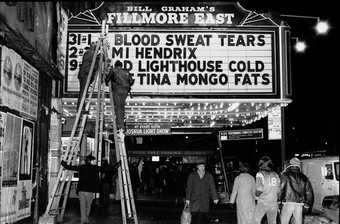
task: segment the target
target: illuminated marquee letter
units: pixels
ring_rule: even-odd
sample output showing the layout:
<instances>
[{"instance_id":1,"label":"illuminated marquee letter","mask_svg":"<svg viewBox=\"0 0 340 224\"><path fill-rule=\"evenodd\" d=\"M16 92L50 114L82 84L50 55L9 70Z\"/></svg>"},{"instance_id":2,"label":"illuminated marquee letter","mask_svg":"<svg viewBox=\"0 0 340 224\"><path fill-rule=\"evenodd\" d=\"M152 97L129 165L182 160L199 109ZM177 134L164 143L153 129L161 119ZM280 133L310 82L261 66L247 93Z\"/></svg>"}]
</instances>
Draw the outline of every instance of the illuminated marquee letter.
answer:
<instances>
[{"instance_id":1,"label":"illuminated marquee letter","mask_svg":"<svg viewBox=\"0 0 340 224\"><path fill-rule=\"evenodd\" d=\"M115 18L115 13L107 13L108 20L107 21L108 24L112 24Z\"/></svg>"}]
</instances>

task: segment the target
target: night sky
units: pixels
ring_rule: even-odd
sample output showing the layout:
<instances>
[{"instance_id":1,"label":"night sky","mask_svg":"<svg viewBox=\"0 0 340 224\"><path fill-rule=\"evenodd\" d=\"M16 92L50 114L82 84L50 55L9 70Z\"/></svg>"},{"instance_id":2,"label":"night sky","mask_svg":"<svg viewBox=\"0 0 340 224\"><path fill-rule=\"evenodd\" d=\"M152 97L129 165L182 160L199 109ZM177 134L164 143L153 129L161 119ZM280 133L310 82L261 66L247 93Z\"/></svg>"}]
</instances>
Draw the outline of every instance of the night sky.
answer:
<instances>
[{"instance_id":1,"label":"night sky","mask_svg":"<svg viewBox=\"0 0 340 224\"><path fill-rule=\"evenodd\" d=\"M289 104L286 110L286 126L287 148L294 148L298 151L305 151L326 150L334 153L339 144L338 140L335 138L339 137L338 105L339 87L337 82L339 73L338 51L339 49L338 20L336 20L337 6L335 6L335 1L302 1L298 0L278 1L264 1L244 0L238 2L246 9L260 13L271 12L275 15L286 14L308 16L315 16L328 21L332 27L326 36L315 35L314 29L315 19L295 18L290 18L282 17L288 24L291 28L291 36L306 40L308 47L305 53L297 53L292 49L291 65L293 90L293 103Z\"/></svg>"}]
</instances>

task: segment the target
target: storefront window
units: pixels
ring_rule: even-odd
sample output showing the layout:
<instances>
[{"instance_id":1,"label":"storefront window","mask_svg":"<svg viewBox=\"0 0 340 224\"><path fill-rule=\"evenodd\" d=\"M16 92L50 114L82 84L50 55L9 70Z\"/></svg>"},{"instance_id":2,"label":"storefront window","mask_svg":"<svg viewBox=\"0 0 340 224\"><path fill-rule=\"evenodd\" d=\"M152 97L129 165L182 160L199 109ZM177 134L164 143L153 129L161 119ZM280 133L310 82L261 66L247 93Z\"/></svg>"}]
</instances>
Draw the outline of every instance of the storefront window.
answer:
<instances>
[{"instance_id":1,"label":"storefront window","mask_svg":"<svg viewBox=\"0 0 340 224\"><path fill-rule=\"evenodd\" d=\"M339 180L339 162L335 162L334 164L335 170L335 174L336 180Z\"/></svg>"},{"instance_id":2,"label":"storefront window","mask_svg":"<svg viewBox=\"0 0 340 224\"><path fill-rule=\"evenodd\" d=\"M328 164L324 165L326 166L326 172L327 170L325 178L328 179L333 179L333 173L332 164Z\"/></svg>"}]
</instances>

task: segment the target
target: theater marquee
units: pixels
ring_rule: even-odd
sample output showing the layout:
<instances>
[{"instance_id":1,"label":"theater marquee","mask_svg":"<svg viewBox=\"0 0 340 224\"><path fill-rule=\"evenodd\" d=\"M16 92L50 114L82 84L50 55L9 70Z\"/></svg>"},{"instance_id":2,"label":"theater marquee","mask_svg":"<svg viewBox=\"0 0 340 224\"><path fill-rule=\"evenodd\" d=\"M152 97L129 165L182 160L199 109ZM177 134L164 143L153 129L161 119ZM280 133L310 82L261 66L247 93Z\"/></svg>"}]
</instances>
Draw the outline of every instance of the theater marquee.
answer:
<instances>
[{"instance_id":1,"label":"theater marquee","mask_svg":"<svg viewBox=\"0 0 340 224\"><path fill-rule=\"evenodd\" d=\"M109 26L107 38L109 45L109 56L113 62L120 59L133 76L135 82L131 92L135 95L144 96L189 96L236 97L240 98L253 97L278 98L280 94L280 69L279 65L280 53L280 46L278 26L268 19L256 13L245 10L236 3L199 3L195 6L185 5L161 5L157 3L128 3L105 5L98 9L78 15L69 21L67 64L67 82L65 86L65 93L77 93L79 89L77 76L85 48L92 42L97 40L100 34L101 24L93 22L101 17L106 19ZM90 22L91 14L95 19ZM84 26L86 19L89 26Z\"/></svg>"}]
</instances>

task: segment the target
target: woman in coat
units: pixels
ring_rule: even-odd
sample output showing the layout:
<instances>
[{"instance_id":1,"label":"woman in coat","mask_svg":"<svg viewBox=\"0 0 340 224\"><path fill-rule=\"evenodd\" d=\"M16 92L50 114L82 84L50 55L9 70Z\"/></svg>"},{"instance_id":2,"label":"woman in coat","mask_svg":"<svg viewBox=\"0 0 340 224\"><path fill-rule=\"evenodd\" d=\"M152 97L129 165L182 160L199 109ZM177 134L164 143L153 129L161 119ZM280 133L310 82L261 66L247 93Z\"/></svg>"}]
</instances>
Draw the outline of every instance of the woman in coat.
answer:
<instances>
[{"instance_id":1,"label":"woman in coat","mask_svg":"<svg viewBox=\"0 0 340 224\"><path fill-rule=\"evenodd\" d=\"M189 176L187 181L186 196L186 204L189 205L192 216L192 220L191 223L196 224L208 224L209 222L208 217L208 213L210 209L210 200L211 198L216 205L218 202L218 200L214 181L213 177L210 173L205 171L205 161L201 161L196 165L197 171L192 172Z\"/></svg>"},{"instance_id":2,"label":"woman in coat","mask_svg":"<svg viewBox=\"0 0 340 224\"><path fill-rule=\"evenodd\" d=\"M237 224L250 224L254 223L255 201L255 189L256 189L254 177L249 174L249 164L240 162L239 165L241 174L236 177L234 183L232 193L230 199L230 203L236 203L237 211Z\"/></svg>"}]
</instances>

